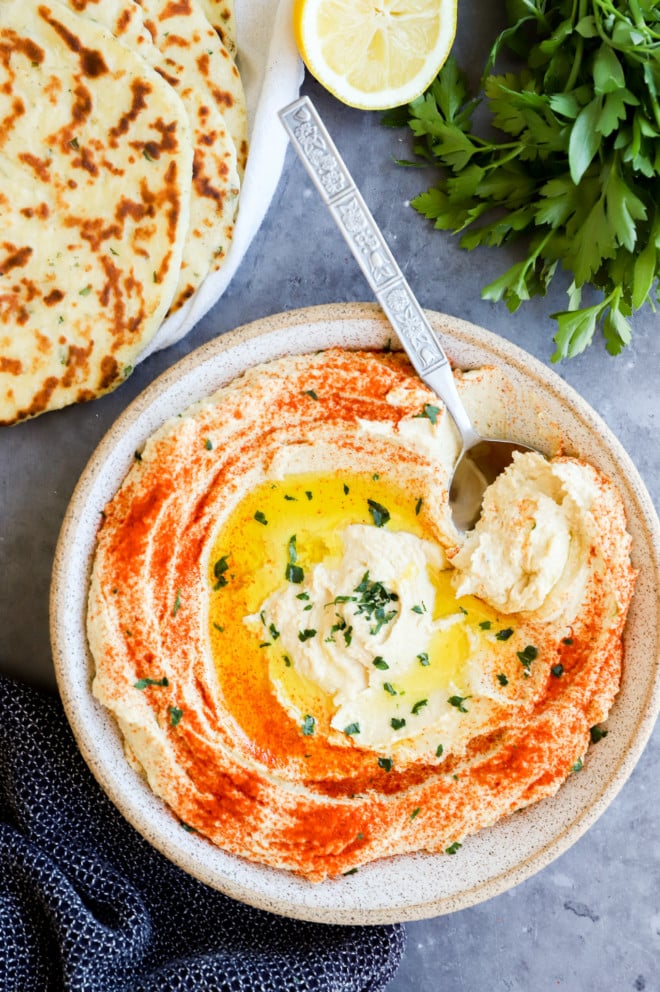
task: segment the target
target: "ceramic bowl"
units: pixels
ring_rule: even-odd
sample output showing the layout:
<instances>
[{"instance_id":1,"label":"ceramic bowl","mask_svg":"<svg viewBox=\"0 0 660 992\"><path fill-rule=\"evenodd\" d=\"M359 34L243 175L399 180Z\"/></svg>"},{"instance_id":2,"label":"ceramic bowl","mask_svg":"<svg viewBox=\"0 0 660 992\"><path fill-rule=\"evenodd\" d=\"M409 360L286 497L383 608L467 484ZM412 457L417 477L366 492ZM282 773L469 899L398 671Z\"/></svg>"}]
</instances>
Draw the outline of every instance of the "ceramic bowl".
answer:
<instances>
[{"instance_id":1,"label":"ceramic bowl","mask_svg":"<svg viewBox=\"0 0 660 992\"><path fill-rule=\"evenodd\" d=\"M453 362L462 369L489 364L505 366L521 395L535 400L521 405L516 431L545 450L556 450L561 439L566 453L580 455L616 481L624 500L633 541L633 559L639 575L625 635L626 658L622 686L608 720L609 734L588 752L582 772L571 776L559 793L467 839L455 857L418 854L380 860L354 874L318 884L229 855L197 835L182 831L178 821L126 762L116 724L90 693L93 667L85 636L85 614L90 568L101 510L118 488L141 444L164 421L255 365L282 355L309 352L335 345L349 348L383 346L394 334L377 305L345 304L311 308L269 317L226 334L197 350L164 374L128 407L101 443L78 483L63 524L55 558L51 599L52 640L58 684L68 717L85 759L103 789L134 827L168 858L204 882L237 899L272 912L308 920L348 924L373 924L431 917L470 906L502 892L536 873L573 844L605 810L630 774L650 734L660 707L660 529L649 495L624 449L593 410L558 376L519 348L480 328L440 314L429 314Z\"/></svg>"}]
</instances>

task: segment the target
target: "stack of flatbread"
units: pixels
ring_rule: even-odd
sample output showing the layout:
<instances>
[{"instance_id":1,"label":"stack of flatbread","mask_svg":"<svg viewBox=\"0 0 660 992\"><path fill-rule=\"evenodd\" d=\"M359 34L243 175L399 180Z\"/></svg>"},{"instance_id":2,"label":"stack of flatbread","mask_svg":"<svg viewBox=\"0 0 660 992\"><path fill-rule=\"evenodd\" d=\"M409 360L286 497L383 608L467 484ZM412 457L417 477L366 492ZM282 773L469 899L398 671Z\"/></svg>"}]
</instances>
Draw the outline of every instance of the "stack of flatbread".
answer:
<instances>
[{"instance_id":1,"label":"stack of flatbread","mask_svg":"<svg viewBox=\"0 0 660 992\"><path fill-rule=\"evenodd\" d=\"M246 104L235 59L235 34L232 0L0 0L0 423L12 423L65 405L90 399L119 386L163 320L183 305L209 273L221 266L230 246L247 151Z\"/></svg>"}]
</instances>

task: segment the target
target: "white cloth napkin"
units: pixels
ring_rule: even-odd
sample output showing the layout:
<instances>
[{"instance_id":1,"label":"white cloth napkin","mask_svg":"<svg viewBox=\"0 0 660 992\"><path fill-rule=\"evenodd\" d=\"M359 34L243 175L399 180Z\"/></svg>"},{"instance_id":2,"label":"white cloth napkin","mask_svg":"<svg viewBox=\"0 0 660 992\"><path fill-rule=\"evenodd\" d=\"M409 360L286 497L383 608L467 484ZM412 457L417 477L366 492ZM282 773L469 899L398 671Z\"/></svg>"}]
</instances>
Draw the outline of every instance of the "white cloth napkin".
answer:
<instances>
[{"instance_id":1,"label":"white cloth napkin","mask_svg":"<svg viewBox=\"0 0 660 992\"><path fill-rule=\"evenodd\" d=\"M264 218L281 175L288 139L276 112L298 97L303 75L303 66L296 49L292 27L292 0L235 0L238 49L238 63L246 96L250 147L247 165L239 201L239 208L232 245L222 268L208 276L188 302L164 322L141 355L139 362L151 354L180 340L217 301L226 289Z\"/></svg>"}]
</instances>

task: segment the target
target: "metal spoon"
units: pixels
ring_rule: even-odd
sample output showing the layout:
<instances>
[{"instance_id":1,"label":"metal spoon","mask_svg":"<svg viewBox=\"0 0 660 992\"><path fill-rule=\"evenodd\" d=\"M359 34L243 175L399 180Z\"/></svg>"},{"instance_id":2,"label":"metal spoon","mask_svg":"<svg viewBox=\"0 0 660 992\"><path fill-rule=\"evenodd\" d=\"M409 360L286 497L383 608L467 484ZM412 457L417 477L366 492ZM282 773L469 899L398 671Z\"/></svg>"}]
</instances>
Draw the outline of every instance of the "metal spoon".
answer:
<instances>
[{"instance_id":1,"label":"metal spoon","mask_svg":"<svg viewBox=\"0 0 660 992\"><path fill-rule=\"evenodd\" d=\"M291 141L360 266L371 288L398 336L420 378L440 397L455 423L462 441L462 448L449 484L449 504L454 524L460 532L472 528L480 517L484 489L511 463L514 452L534 450L525 445L509 441L481 437L475 429L458 393L449 362L421 307L412 292L310 99L302 97L281 110L279 115Z\"/></svg>"}]
</instances>

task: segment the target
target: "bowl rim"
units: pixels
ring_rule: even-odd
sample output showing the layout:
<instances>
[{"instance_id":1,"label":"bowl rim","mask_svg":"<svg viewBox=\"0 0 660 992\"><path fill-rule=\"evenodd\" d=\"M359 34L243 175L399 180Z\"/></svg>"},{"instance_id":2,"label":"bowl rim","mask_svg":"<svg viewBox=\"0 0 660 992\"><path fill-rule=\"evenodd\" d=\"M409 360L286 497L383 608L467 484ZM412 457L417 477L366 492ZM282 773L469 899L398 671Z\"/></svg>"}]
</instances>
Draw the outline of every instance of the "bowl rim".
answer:
<instances>
[{"instance_id":1,"label":"bowl rim","mask_svg":"<svg viewBox=\"0 0 660 992\"><path fill-rule=\"evenodd\" d=\"M450 896L366 908L360 905L359 884L353 878L345 880L356 897L346 905L301 904L297 899L268 895L233 877L221 877L205 861L203 852L211 843L193 836L175 837L165 822L156 824L122 793L130 776L138 777L131 768L108 770L95 746L96 742L88 724L103 708L90 698L82 707L79 693L86 690L73 680L70 668L70 643L65 635L67 598L63 593L75 562L75 539L86 518L86 495L131 425L138 423L185 377L258 339L266 340L273 353L262 361L292 353L290 348L278 347L278 337L284 328L291 329L312 324L377 322L397 341L379 305L372 303L321 304L279 313L246 323L205 343L165 370L123 410L96 447L75 487L60 530L55 553L50 592L50 629L56 680L65 711L81 753L101 787L126 818L159 851L201 881L234 898L264 910L311 921L344 924L379 924L423 919L466 908L506 891L541 870L576 842L606 809L626 782L647 743L660 710L660 623L656 624L655 677L649 682L642 706L642 715L626 748L589 806L524 860ZM628 499L639 505L650 564L660 586L660 525L650 496L629 455L604 421L568 383L537 359L513 343L467 321L430 310L426 312L434 328L443 335L451 358L453 342L486 350L503 364L517 363L570 406L587 430L596 431L625 473ZM434 859L439 855L402 855L407 859ZM170 821L175 819L160 800L155 800ZM313 349L302 347L296 353L303 354ZM235 373L221 379L230 382ZM238 857L224 853L229 860Z\"/></svg>"}]
</instances>

